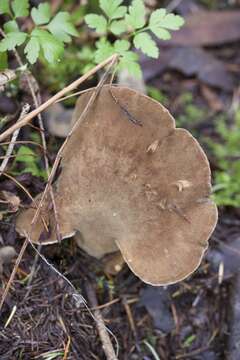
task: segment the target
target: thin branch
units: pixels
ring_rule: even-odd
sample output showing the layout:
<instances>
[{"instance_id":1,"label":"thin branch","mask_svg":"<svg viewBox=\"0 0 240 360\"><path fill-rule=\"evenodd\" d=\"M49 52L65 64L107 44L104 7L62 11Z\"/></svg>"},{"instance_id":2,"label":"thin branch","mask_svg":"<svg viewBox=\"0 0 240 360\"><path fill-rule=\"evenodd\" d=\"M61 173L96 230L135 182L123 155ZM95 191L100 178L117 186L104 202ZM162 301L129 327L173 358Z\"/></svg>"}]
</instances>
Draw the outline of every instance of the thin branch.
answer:
<instances>
[{"instance_id":1,"label":"thin branch","mask_svg":"<svg viewBox=\"0 0 240 360\"><path fill-rule=\"evenodd\" d=\"M6 153L0 167L0 177L5 170L7 166L8 162L11 157L14 147L17 138L19 133L20 129L17 129L13 134L12 138L10 142ZM30 106L29 104L25 104L22 109L19 119L18 118L17 122L21 120L29 111L30 110Z\"/></svg>"},{"instance_id":2,"label":"thin branch","mask_svg":"<svg viewBox=\"0 0 240 360\"><path fill-rule=\"evenodd\" d=\"M42 145L38 143L33 141L23 140L18 140L20 141L16 141L15 140L14 145L17 144L29 144L34 145L40 148L44 151L45 151ZM8 145L13 141L7 141L9 142L4 142L0 143L0 146Z\"/></svg>"},{"instance_id":3,"label":"thin branch","mask_svg":"<svg viewBox=\"0 0 240 360\"><path fill-rule=\"evenodd\" d=\"M118 56L115 54L110 57L102 62L82 76L60 91L45 102L41 104L38 108L34 110L27 115L20 121L12 126L1 134L0 135L0 142L4 140L7 136L11 135L15 130L24 126L29 123L31 119L32 119L59 99L63 97L67 93L72 91L81 84L101 69L112 62L117 60Z\"/></svg>"},{"instance_id":4,"label":"thin branch","mask_svg":"<svg viewBox=\"0 0 240 360\"><path fill-rule=\"evenodd\" d=\"M86 281L85 286L85 287L90 306L96 309L93 312L99 334L103 347L104 352L106 356L107 360L118 360L114 349L112 344L102 316L101 312L98 308L98 304L96 295L93 287L91 283Z\"/></svg>"}]
</instances>

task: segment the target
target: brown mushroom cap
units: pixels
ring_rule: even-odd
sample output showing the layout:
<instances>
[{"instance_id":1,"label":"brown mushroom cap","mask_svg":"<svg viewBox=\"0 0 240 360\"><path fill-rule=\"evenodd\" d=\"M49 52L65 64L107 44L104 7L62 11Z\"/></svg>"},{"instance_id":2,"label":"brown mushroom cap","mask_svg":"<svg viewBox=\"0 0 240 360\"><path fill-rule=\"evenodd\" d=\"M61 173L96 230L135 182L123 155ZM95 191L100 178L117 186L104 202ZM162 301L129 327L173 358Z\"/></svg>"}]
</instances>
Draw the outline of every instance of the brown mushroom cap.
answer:
<instances>
[{"instance_id":1,"label":"brown mushroom cap","mask_svg":"<svg viewBox=\"0 0 240 360\"><path fill-rule=\"evenodd\" d=\"M146 96L124 87L113 87L105 86L87 114L73 134L65 148L61 164L62 171L55 185L55 198L58 210L61 237L70 236L74 231L79 233L79 244L91 255L100 257L119 248L125 260L133 272L145 282L155 285L171 284L185 278L197 268L208 245L207 241L215 226L217 218L216 206L209 198L211 188L209 163L203 151L195 139L185 130L175 128L174 120L169 113L162 105ZM30 209L19 215L16 228L21 232L28 230L34 210ZM87 103L91 94L87 93L77 101L73 122L79 117ZM43 226L41 220L31 234L32 241L39 243L41 238L39 229ZM42 242L48 243L57 241L53 225L52 234ZM53 216L47 204L45 214L50 222ZM142 126L136 125L134 121L141 122Z\"/></svg>"}]
</instances>

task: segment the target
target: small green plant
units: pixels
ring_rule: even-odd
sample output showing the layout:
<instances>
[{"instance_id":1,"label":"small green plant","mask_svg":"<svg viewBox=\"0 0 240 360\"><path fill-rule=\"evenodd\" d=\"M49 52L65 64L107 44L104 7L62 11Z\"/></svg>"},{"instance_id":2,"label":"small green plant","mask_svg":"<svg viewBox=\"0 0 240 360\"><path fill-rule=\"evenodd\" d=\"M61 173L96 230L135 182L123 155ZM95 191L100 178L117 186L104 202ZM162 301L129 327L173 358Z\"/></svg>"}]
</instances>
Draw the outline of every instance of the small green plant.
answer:
<instances>
[{"instance_id":1,"label":"small green plant","mask_svg":"<svg viewBox=\"0 0 240 360\"><path fill-rule=\"evenodd\" d=\"M160 90L157 88L153 86L147 86L147 92L150 97L157 101L166 106L168 105L168 99L166 95Z\"/></svg>"},{"instance_id":2,"label":"small green plant","mask_svg":"<svg viewBox=\"0 0 240 360\"><path fill-rule=\"evenodd\" d=\"M39 158L37 154L30 147L23 145L21 145L18 149L16 153L15 160L14 160L12 173L15 175L16 174L27 173L31 173L33 176L42 177L46 180L47 176L46 171L41 169L39 163ZM22 168L21 170L17 169L17 164L22 164Z\"/></svg>"},{"instance_id":3,"label":"small green plant","mask_svg":"<svg viewBox=\"0 0 240 360\"><path fill-rule=\"evenodd\" d=\"M183 109L183 112L178 116L176 121L177 125L178 126L182 126L186 127L190 125L194 125L198 123L203 120L206 114L204 110L196 105L195 103L194 105L194 99L192 94L188 92L181 94L180 101L181 105Z\"/></svg>"},{"instance_id":4,"label":"small green plant","mask_svg":"<svg viewBox=\"0 0 240 360\"><path fill-rule=\"evenodd\" d=\"M240 132L240 110L238 110L235 115L235 120L232 126L227 125L225 117L220 117L217 121L216 129L221 139L221 142L213 142L209 139L208 144L212 150L217 162L219 170L215 171L215 184L213 188L215 201L219 206L229 206L240 207Z\"/></svg>"},{"instance_id":5,"label":"small green plant","mask_svg":"<svg viewBox=\"0 0 240 360\"><path fill-rule=\"evenodd\" d=\"M30 64L34 64L40 56L44 57L48 63L53 63L59 61L64 52L64 44L71 41L72 36L77 36L78 33L71 21L70 13L66 12L59 12L52 18L50 4L48 3L41 3L37 8L33 7L31 10L31 17L35 27L28 33L21 30L18 23L19 18L25 17L29 16L29 0L0 0L0 14L3 14L7 17L9 17L9 21L5 22L3 26L5 37L1 40L0 45L1 63L6 62L7 52L19 47L23 47L26 58Z\"/></svg>"},{"instance_id":6,"label":"small green plant","mask_svg":"<svg viewBox=\"0 0 240 360\"><path fill-rule=\"evenodd\" d=\"M141 77L141 69L138 60L138 55L132 51L133 46L148 56L154 58L158 58L159 52L156 42L151 35L155 35L158 39L169 40L171 37L170 31L179 29L184 23L183 17L171 13L167 13L166 9L162 8L154 11L150 16L148 22L146 19L146 9L143 0L133 0L129 7L123 6L123 0L100 0L99 5L104 15L92 14L85 15L85 20L88 26L96 31L101 37L96 43L96 48L94 54L95 63L98 63L115 53L120 55L119 69L123 68L128 69L129 73L137 77ZM109 40L113 37L118 38L112 42Z\"/></svg>"}]
</instances>

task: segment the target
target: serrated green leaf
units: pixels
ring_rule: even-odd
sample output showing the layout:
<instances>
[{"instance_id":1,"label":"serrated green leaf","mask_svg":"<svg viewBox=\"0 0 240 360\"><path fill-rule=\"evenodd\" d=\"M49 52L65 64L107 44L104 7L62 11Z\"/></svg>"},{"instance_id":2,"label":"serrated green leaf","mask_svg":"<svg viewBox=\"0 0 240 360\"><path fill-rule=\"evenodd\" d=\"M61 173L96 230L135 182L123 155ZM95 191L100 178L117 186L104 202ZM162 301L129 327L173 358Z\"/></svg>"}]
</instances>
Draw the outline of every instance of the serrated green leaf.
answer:
<instances>
[{"instance_id":1,"label":"serrated green leaf","mask_svg":"<svg viewBox=\"0 0 240 360\"><path fill-rule=\"evenodd\" d=\"M12 9L14 13L15 17L25 17L29 15L29 0L14 0L12 3Z\"/></svg>"},{"instance_id":2,"label":"serrated green leaf","mask_svg":"<svg viewBox=\"0 0 240 360\"><path fill-rule=\"evenodd\" d=\"M41 25L46 24L49 22L51 15L51 9L49 4L47 3L42 3L40 4L39 4L38 8L32 8L31 12L31 16L33 20L36 25Z\"/></svg>"},{"instance_id":3,"label":"serrated green leaf","mask_svg":"<svg viewBox=\"0 0 240 360\"><path fill-rule=\"evenodd\" d=\"M167 40L171 39L171 35L169 31L165 29L158 27L159 28L155 27L157 28L150 28L150 29L159 39L163 40Z\"/></svg>"},{"instance_id":4,"label":"serrated green leaf","mask_svg":"<svg viewBox=\"0 0 240 360\"><path fill-rule=\"evenodd\" d=\"M133 0L132 4L129 8L129 14L126 14L125 18L128 25L132 27L134 29L138 29L142 28L145 24L146 23L145 16L145 9L144 2L141 0Z\"/></svg>"},{"instance_id":5,"label":"serrated green leaf","mask_svg":"<svg viewBox=\"0 0 240 360\"><path fill-rule=\"evenodd\" d=\"M0 14L11 14L10 8L9 5L9 0L1 0L0 3Z\"/></svg>"},{"instance_id":6,"label":"serrated green leaf","mask_svg":"<svg viewBox=\"0 0 240 360\"><path fill-rule=\"evenodd\" d=\"M71 18L69 13L67 12L59 12L52 20L48 25L47 27L54 36L59 40L68 43L71 41L71 36L78 36L78 32L74 26L71 22Z\"/></svg>"},{"instance_id":7,"label":"serrated green leaf","mask_svg":"<svg viewBox=\"0 0 240 360\"><path fill-rule=\"evenodd\" d=\"M159 51L155 41L154 41L148 33L144 32L143 32L136 35L133 40L134 45L136 48L141 50L142 52L150 57L154 58L158 58L159 54Z\"/></svg>"},{"instance_id":8,"label":"serrated green leaf","mask_svg":"<svg viewBox=\"0 0 240 360\"><path fill-rule=\"evenodd\" d=\"M32 64L33 64L36 62L39 55L40 50L40 46L39 41L37 37L31 37L31 38L27 44L24 50L24 52L26 55L27 60Z\"/></svg>"},{"instance_id":9,"label":"serrated green leaf","mask_svg":"<svg viewBox=\"0 0 240 360\"><path fill-rule=\"evenodd\" d=\"M5 33L14 32L18 32L19 30L19 28L17 22L14 20L13 20L6 22L4 25L4 31Z\"/></svg>"},{"instance_id":10,"label":"serrated green leaf","mask_svg":"<svg viewBox=\"0 0 240 360\"><path fill-rule=\"evenodd\" d=\"M110 26L110 31L115 35L119 35L127 31L127 26L125 20L116 20L112 22Z\"/></svg>"},{"instance_id":11,"label":"serrated green leaf","mask_svg":"<svg viewBox=\"0 0 240 360\"><path fill-rule=\"evenodd\" d=\"M111 20L121 18L125 16L127 9L127 7L125 6L120 6L123 2L123 0L100 0L100 7Z\"/></svg>"},{"instance_id":12,"label":"serrated green leaf","mask_svg":"<svg viewBox=\"0 0 240 360\"><path fill-rule=\"evenodd\" d=\"M116 40L114 44L114 48L117 53L121 55L125 53L127 51L128 51L131 45L129 41L122 39L124 40Z\"/></svg>"},{"instance_id":13,"label":"serrated green leaf","mask_svg":"<svg viewBox=\"0 0 240 360\"><path fill-rule=\"evenodd\" d=\"M7 52L0 52L0 71L2 71L8 68L8 61Z\"/></svg>"},{"instance_id":14,"label":"serrated green leaf","mask_svg":"<svg viewBox=\"0 0 240 360\"><path fill-rule=\"evenodd\" d=\"M180 16L172 14L168 14L165 9L158 9L151 14L149 23L149 27L152 32L159 38L165 40L167 40L171 38L171 33L167 30L178 30L184 23L184 19Z\"/></svg>"},{"instance_id":15,"label":"serrated green leaf","mask_svg":"<svg viewBox=\"0 0 240 360\"><path fill-rule=\"evenodd\" d=\"M27 34L22 32L9 32L6 36L0 43L0 52L4 52L8 50L13 50L16 46L20 46L25 40L27 36Z\"/></svg>"},{"instance_id":16,"label":"serrated green leaf","mask_svg":"<svg viewBox=\"0 0 240 360\"><path fill-rule=\"evenodd\" d=\"M125 6L119 6L114 12L112 16L110 18L111 20L123 18L125 15L127 11L127 7Z\"/></svg>"},{"instance_id":17,"label":"serrated green leaf","mask_svg":"<svg viewBox=\"0 0 240 360\"><path fill-rule=\"evenodd\" d=\"M133 76L137 78L141 78L142 77L142 73L141 68L138 62L138 55L131 51L128 51L124 53L123 57L120 58L119 64L118 68L121 70L127 70L128 73Z\"/></svg>"},{"instance_id":18,"label":"serrated green leaf","mask_svg":"<svg viewBox=\"0 0 240 360\"><path fill-rule=\"evenodd\" d=\"M184 20L181 16L172 14L167 14L165 18L161 21L160 25L164 28L171 30L176 30L180 29L180 27L184 25Z\"/></svg>"},{"instance_id":19,"label":"serrated green leaf","mask_svg":"<svg viewBox=\"0 0 240 360\"><path fill-rule=\"evenodd\" d=\"M64 47L63 42L62 42L57 39L51 34L48 31L35 28L37 29L34 29L31 35L34 37L37 37L38 41L43 52L43 54L45 58L48 62L52 64L60 60L61 57L64 51Z\"/></svg>"},{"instance_id":20,"label":"serrated green leaf","mask_svg":"<svg viewBox=\"0 0 240 360\"><path fill-rule=\"evenodd\" d=\"M101 38L96 44L97 49L95 53L95 61L97 64L108 58L110 56L114 54L114 48L109 41L106 40L106 38Z\"/></svg>"},{"instance_id":21,"label":"serrated green leaf","mask_svg":"<svg viewBox=\"0 0 240 360\"><path fill-rule=\"evenodd\" d=\"M85 20L88 26L91 28L95 29L97 33L101 33L102 34L106 33L107 29L107 21L104 16L100 15L93 14L89 14L85 16Z\"/></svg>"}]
</instances>

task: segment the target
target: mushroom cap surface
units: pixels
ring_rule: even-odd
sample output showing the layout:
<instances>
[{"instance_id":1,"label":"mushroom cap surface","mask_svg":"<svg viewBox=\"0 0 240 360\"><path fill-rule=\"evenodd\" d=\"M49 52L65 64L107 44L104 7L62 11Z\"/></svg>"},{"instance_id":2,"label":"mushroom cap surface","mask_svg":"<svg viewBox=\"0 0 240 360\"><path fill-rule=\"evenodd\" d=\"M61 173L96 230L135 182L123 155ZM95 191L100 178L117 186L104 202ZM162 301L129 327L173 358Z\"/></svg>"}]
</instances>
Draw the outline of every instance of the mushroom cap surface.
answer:
<instances>
[{"instance_id":1,"label":"mushroom cap surface","mask_svg":"<svg viewBox=\"0 0 240 360\"><path fill-rule=\"evenodd\" d=\"M99 257L119 249L131 270L145 282L154 285L164 285L176 282L185 278L197 268L208 245L208 239L216 225L217 217L216 205L209 198L211 187L211 175L208 161L202 149L189 132L183 129L176 129L174 119L162 105L146 96L124 87L112 87L108 85L103 87L97 98L70 138L64 150L61 165L61 174L54 185L55 199L58 211L61 237L67 237L77 232L79 245L92 256ZM57 241L54 226L51 226L51 234L43 240L39 229L44 227L39 219L37 226L32 229L31 238L34 242L52 243ZM22 234L34 213L34 209L29 209L18 216L17 229ZM90 91L79 98L74 112L73 123L79 118L91 95ZM52 222L53 214L47 199L44 212L48 222Z\"/></svg>"}]
</instances>

